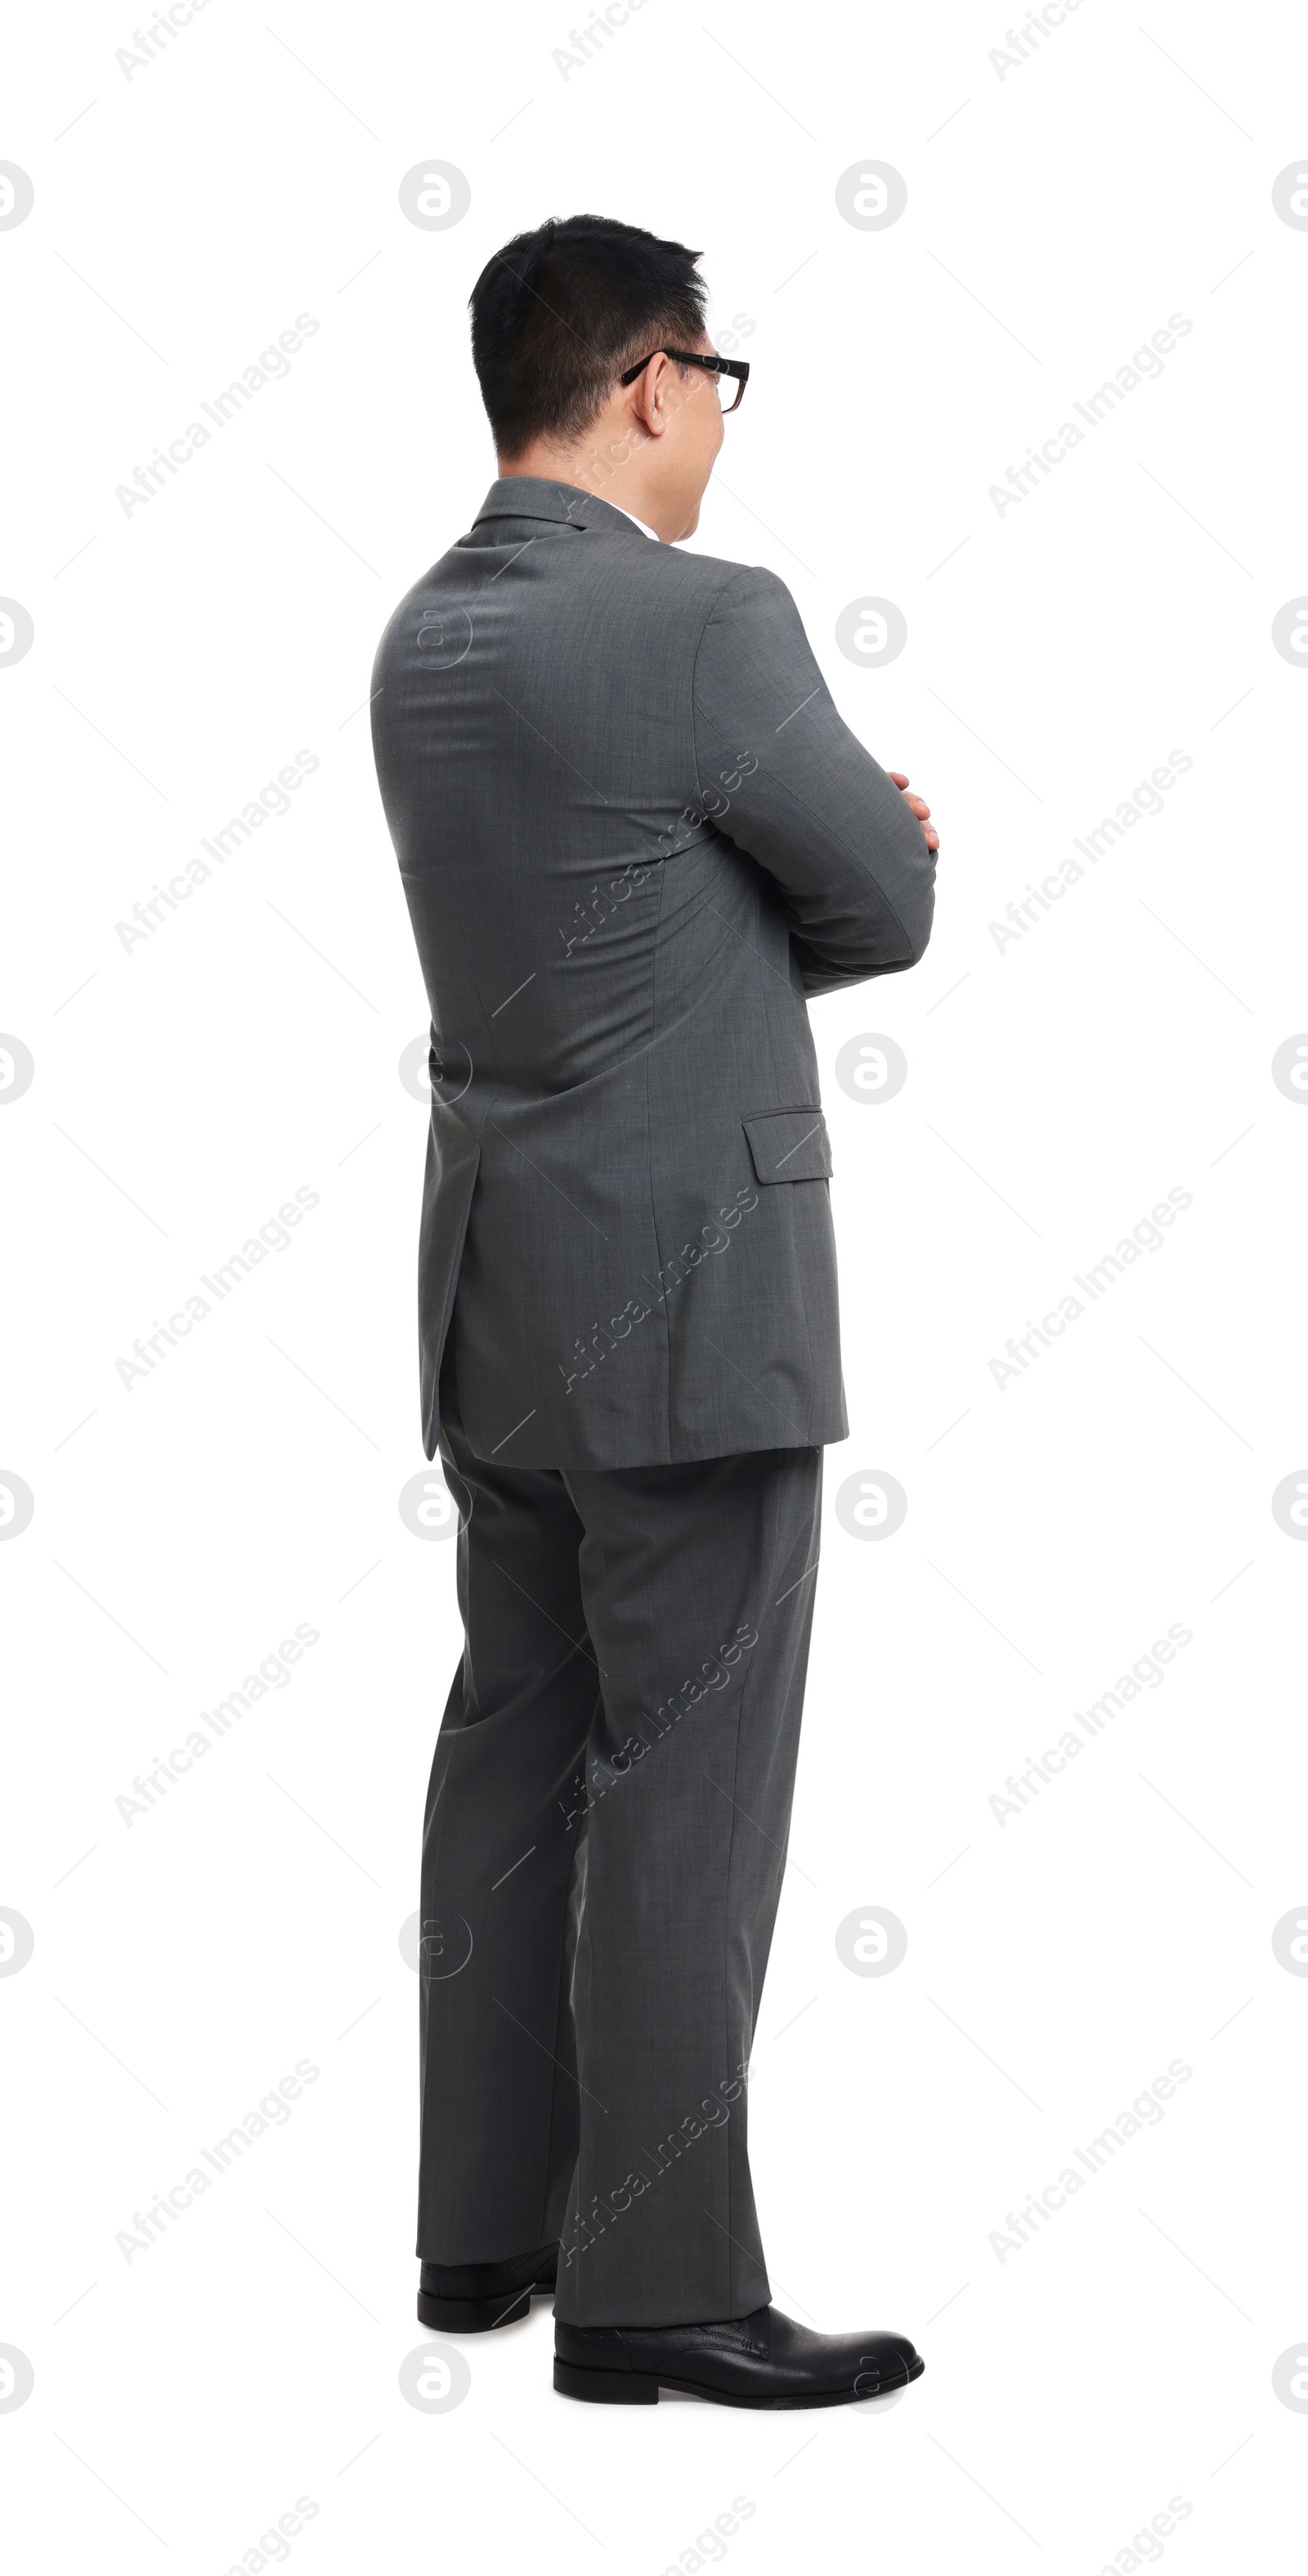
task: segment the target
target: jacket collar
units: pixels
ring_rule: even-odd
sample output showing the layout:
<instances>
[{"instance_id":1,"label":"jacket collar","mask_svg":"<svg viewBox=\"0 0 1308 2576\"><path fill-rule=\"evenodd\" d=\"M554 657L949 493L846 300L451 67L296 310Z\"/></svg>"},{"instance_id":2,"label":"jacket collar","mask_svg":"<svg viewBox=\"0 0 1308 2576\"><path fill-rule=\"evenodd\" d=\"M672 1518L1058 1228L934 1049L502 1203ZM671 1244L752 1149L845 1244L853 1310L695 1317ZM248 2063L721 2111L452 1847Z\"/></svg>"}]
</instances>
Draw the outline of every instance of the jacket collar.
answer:
<instances>
[{"instance_id":1,"label":"jacket collar","mask_svg":"<svg viewBox=\"0 0 1308 2576\"><path fill-rule=\"evenodd\" d=\"M635 529L630 518L607 502L576 487L543 478L523 476L499 477L491 486L473 525L498 517L549 521L584 529L590 528L645 537L643 530Z\"/></svg>"}]
</instances>

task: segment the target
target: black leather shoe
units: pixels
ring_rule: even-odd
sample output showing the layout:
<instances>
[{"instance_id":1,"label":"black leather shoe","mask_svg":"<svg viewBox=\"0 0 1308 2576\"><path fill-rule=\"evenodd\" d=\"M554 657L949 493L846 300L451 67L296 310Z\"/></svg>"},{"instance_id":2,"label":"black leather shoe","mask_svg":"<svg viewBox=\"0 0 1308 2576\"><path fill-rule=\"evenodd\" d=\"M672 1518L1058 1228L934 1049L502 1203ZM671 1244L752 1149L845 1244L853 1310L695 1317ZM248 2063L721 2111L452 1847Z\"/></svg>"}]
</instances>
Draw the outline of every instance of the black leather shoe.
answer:
<instances>
[{"instance_id":1,"label":"black leather shoe","mask_svg":"<svg viewBox=\"0 0 1308 2576\"><path fill-rule=\"evenodd\" d=\"M633 2329L579 2327L556 2320L555 2390L570 2396L601 2403L655 2404L662 2387L732 2406L769 2409L813 2408L857 2401L902 2388L922 2374L925 2365L908 2338L886 2331L866 2330L860 2334L822 2335L799 2325L771 2306L740 2319L699 2325Z\"/></svg>"},{"instance_id":2,"label":"black leather shoe","mask_svg":"<svg viewBox=\"0 0 1308 2576\"><path fill-rule=\"evenodd\" d=\"M454 2333L477 2333L520 2319L528 2314L533 2293L551 2293L555 2287L558 2243L497 2263L449 2266L423 2262L416 2314L424 2325Z\"/></svg>"}]
</instances>

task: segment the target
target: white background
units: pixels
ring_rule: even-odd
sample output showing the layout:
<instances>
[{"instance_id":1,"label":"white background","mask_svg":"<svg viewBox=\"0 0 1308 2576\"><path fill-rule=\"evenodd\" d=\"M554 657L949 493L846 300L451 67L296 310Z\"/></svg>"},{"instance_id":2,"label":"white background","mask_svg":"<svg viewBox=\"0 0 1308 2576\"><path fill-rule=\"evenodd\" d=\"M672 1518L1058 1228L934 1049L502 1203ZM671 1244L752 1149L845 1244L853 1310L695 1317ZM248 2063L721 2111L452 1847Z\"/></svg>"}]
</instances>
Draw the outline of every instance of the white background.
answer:
<instances>
[{"instance_id":1,"label":"white background","mask_svg":"<svg viewBox=\"0 0 1308 2576\"><path fill-rule=\"evenodd\" d=\"M12 2079L4 2139L9 2252L0 2338L31 2358L35 2391L0 2427L23 2568L318 2569L696 2567L696 2535L746 2497L732 2564L904 2570L1286 2565L1308 2422L1273 2393L1273 2364L1308 2333L1301 2230L1305 1981L1277 1964L1272 1927L1307 1899L1298 1606L1308 1555L1272 1519L1271 1491L1308 1458L1301 1374L1305 1110L1272 1083L1272 1051L1308 1023L1297 808L1306 676L1272 648L1271 621L1305 576L1301 327L1308 235L1274 213L1272 182L1303 148L1304 26L1288 9L1087 1L1001 77L999 11L645 7L564 79L562 15L215 0L129 80L130 22L106 6L28 12L13 30L2 153L32 174L34 211L0 239L13 440L0 590L29 609L36 641L0 678L11 782L3 1026L31 1048L36 1079L0 1116L11 1243L5 1467L35 1494L32 1525L0 1552L14 1671L1 1899L32 1924L35 1954L0 1990ZM754 2062L752 2152L777 2304L826 2328L892 2324L920 2341L928 2375L897 2403L815 2415L585 2411L551 2392L549 2314L466 2345L470 2394L435 2417L404 2402L397 2372L415 2347L416 1978L402 1956L433 1735L458 1649L452 1548L412 1538L396 1508L419 1451L413 1277L425 1114L396 1073L426 1010L362 713L375 641L395 600L470 522L494 468L465 342L468 289L513 231L586 207L690 241L755 373L693 543L784 577L848 722L931 798L942 836L936 935L918 971L814 1006L835 1157L851 1440L834 1452L791 1858ZM130 1391L114 1365L300 1186L320 1197L294 1236ZM130 515L114 492L303 311L320 323L289 371ZM302 2058L320 2069L288 2117L130 2263L114 2240ZM210 1756L128 1823L115 1801L302 1621L320 1641ZM1178 747L1194 765L1039 925L1000 950L988 926ZM988 1801L1175 1622L1194 1640L1067 1771L1001 1824ZM1001 1391L987 1364L1175 1187L1194 1203L1058 1342ZM321 764L280 815L129 951L115 929L303 747ZM1191 333L1037 489L1001 515L988 491L1178 311ZM1177 2058L1192 2076L1076 2198L1002 2261L991 2235ZM908 645L884 670L852 667L833 629L862 586L903 609ZM404 219L398 183L426 153L467 172L471 211L441 233ZM860 154L903 172L908 210L882 233L843 221L834 188ZM894 1101L853 1101L833 1078L844 1039L893 1035L910 1069ZM908 1520L880 1545L846 1535L833 1496L876 1467L906 1487ZM907 1925L907 1958L885 1979L842 1967L835 1927L873 1903ZM292 2542L257 2544L303 2495L319 2508ZM1130 2543L1177 2496L1193 2508L1164 2542Z\"/></svg>"}]
</instances>

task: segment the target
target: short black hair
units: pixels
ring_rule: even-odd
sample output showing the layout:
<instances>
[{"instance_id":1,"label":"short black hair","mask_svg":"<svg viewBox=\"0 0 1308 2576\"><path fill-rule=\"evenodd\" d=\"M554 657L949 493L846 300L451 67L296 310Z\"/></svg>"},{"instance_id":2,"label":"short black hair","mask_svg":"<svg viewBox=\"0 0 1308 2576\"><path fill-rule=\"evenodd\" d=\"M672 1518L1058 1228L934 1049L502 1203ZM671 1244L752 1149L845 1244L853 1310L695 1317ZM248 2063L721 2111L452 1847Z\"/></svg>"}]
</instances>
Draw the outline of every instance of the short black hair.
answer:
<instances>
[{"instance_id":1,"label":"short black hair","mask_svg":"<svg viewBox=\"0 0 1308 2576\"><path fill-rule=\"evenodd\" d=\"M704 335L707 288L694 269L700 253L616 220L582 215L549 221L510 240L487 264L470 295L473 359L497 449L511 456L537 436L572 442L595 420L622 369L666 341L691 348Z\"/></svg>"}]
</instances>

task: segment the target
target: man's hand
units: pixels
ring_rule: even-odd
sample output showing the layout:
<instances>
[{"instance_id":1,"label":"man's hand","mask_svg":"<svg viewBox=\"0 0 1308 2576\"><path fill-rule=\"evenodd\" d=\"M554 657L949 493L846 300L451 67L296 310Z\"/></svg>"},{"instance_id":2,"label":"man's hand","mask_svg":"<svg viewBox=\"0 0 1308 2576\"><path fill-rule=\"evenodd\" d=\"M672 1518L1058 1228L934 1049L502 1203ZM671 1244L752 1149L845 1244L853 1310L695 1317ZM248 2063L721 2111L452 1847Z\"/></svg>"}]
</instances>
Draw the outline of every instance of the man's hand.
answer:
<instances>
[{"instance_id":1,"label":"man's hand","mask_svg":"<svg viewBox=\"0 0 1308 2576\"><path fill-rule=\"evenodd\" d=\"M939 838L936 830L929 820L931 808L918 795L906 795L906 801L912 811L921 823L928 848L933 854L939 849ZM889 771L888 776L901 791L908 791L909 781L906 774Z\"/></svg>"}]
</instances>

